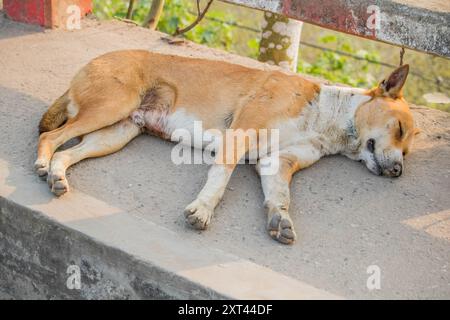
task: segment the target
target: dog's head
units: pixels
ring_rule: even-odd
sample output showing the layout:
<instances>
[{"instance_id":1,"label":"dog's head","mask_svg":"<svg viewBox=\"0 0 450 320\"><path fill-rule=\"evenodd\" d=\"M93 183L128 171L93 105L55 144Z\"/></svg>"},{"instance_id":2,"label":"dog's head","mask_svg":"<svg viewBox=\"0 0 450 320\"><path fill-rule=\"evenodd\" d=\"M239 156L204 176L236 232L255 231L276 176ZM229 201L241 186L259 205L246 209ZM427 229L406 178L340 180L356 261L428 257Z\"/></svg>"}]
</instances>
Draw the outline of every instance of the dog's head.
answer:
<instances>
[{"instance_id":1,"label":"dog's head","mask_svg":"<svg viewBox=\"0 0 450 320\"><path fill-rule=\"evenodd\" d=\"M354 124L360 144L357 153L356 158L364 163L371 172L377 175L383 175L393 177L399 177L403 171L403 157L409 152L413 137L418 131L414 126L413 118L408 104L404 99L402 95L402 89L405 83L409 70L409 65L404 65L396 70L376 87L368 92L372 99L357 108L355 115Z\"/></svg>"}]
</instances>

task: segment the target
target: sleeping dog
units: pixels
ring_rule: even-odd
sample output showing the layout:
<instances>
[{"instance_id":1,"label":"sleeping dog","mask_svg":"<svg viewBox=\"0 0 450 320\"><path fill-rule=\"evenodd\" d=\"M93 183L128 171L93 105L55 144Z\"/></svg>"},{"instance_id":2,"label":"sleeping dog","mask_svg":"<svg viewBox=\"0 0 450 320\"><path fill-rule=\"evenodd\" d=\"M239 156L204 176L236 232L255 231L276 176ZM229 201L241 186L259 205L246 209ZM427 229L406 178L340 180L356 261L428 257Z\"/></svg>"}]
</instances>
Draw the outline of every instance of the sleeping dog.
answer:
<instances>
[{"instance_id":1,"label":"sleeping dog","mask_svg":"<svg viewBox=\"0 0 450 320\"><path fill-rule=\"evenodd\" d=\"M295 242L296 234L289 213L289 184L294 173L311 165L326 155L341 154L364 163L373 174L399 178L404 170L403 158L408 152L416 131L408 104L401 94L409 69L408 65L401 66L376 87L370 90L324 85L297 75L275 70L259 70L219 61L158 54L140 50L110 52L93 60L79 71L73 79L68 90L50 106L41 121L37 160L35 166L38 175L46 179L53 193L59 197L70 189L65 175L68 167L86 158L103 156L120 150L132 139L144 132L175 141L173 133L180 129L191 131L195 122L200 120L205 131L216 137L214 147L215 160L208 172L207 182L194 201L187 206L184 213L188 224L197 229L205 229L210 222L214 210L224 193L226 186L237 163L254 149L260 149L256 156L256 168L260 174L268 216L267 228L270 236L282 243L289 244ZM245 137L241 142L220 137L220 132L251 131L256 133L256 140ZM63 151L55 152L62 144L75 137L82 137L80 144ZM261 131L276 130L278 139L276 145L261 137ZM277 163L276 170L270 174L263 174L262 163Z\"/></svg>"}]
</instances>

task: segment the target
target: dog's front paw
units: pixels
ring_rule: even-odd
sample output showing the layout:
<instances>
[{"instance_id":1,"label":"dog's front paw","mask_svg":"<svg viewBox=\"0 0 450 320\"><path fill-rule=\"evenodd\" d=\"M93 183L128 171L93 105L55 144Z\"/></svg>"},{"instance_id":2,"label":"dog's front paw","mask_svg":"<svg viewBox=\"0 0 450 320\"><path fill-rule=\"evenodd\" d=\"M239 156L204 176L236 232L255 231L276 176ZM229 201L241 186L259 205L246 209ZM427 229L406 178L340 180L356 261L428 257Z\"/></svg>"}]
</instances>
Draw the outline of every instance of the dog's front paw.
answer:
<instances>
[{"instance_id":1,"label":"dog's front paw","mask_svg":"<svg viewBox=\"0 0 450 320\"><path fill-rule=\"evenodd\" d=\"M267 228L271 237L276 240L284 244L292 244L296 239L296 234L294 228L293 223L288 214L280 211L276 211L269 215L268 224Z\"/></svg>"},{"instance_id":2,"label":"dog's front paw","mask_svg":"<svg viewBox=\"0 0 450 320\"><path fill-rule=\"evenodd\" d=\"M213 213L213 209L212 209L199 200L195 200L189 205L185 208L184 214L187 223L191 226L196 229L202 230L206 229L210 222Z\"/></svg>"},{"instance_id":3,"label":"dog's front paw","mask_svg":"<svg viewBox=\"0 0 450 320\"><path fill-rule=\"evenodd\" d=\"M64 175L56 174L52 174L50 171L47 178L47 182L50 188L52 193L59 197L60 196L69 191L69 185L67 180Z\"/></svg>"},{"instance_id":4,"label":"dog's front paw","mask_svg":"<svg viewBox=\"0 0 450 320\"><path fill-rule=\"evenodd\" d=\"M34 165L34 168L38 176L45 181L45 180L47 177L49 169L49 165L48 162L37 159Z\"/></svg>"}]
</instances>

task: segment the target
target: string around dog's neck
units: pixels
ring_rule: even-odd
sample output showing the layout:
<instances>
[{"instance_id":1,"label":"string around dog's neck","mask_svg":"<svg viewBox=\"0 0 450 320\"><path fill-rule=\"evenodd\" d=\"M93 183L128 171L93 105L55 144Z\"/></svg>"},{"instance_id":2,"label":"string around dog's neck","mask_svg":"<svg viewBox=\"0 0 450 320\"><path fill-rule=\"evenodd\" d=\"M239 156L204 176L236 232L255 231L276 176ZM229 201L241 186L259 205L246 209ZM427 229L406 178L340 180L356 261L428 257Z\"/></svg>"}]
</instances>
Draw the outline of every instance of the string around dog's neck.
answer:
<instances>
[{"instance_id":1,"label":"string around dog's neck","mask_svg":"<svg viewBox=\"0 0 450 320\"><path fill-rule=\"evenodd\" d=\"M354 116L350 119L348 119L347 123L346 132L346 136L347 140L346 147L348 151L353 152L357 151L359 149L361 142L358 136L358 133L355 125Z\"/></svg>"},{"instance_id":2,"label":"string around dog's neck","mask_svg":"<svg viewBox=\"0 0 450 320\"><path fill-rule=\"evenodd\" d=\"M357 139L357 131L355 126L354 117L352 118L347 120L346 133L347 137L351 139Z\"/></svg>"}]
</instances>

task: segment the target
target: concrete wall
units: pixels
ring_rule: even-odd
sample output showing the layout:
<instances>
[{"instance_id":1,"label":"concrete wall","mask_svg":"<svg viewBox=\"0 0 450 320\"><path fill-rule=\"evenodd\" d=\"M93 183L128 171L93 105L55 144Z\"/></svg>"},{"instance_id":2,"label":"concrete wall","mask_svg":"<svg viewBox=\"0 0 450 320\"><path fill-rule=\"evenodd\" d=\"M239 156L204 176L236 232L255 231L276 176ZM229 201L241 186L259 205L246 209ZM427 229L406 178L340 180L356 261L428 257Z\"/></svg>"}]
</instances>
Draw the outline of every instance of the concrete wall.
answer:
<instances>
[{"instance_id":1,"label":"concrete wall","mask_svg":"<svg viewBox=\"0 0 450 320\"><path fill-rule=\"evenodd\" d=\"M26 299L163 299L180 298L184 299L221 298L215 293L149 264L141 261L134 257L114 248L102 244L78 232L51 220L39 213L0 197L0 297ZM78 265L81 270L81 289L68 289L66 283L69 276L67 270L70 265Z\"/></svg>"}]
</instances>

